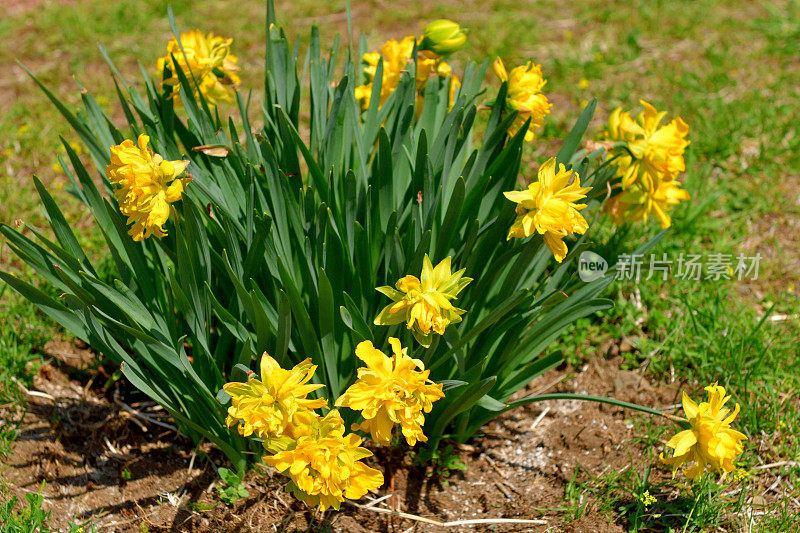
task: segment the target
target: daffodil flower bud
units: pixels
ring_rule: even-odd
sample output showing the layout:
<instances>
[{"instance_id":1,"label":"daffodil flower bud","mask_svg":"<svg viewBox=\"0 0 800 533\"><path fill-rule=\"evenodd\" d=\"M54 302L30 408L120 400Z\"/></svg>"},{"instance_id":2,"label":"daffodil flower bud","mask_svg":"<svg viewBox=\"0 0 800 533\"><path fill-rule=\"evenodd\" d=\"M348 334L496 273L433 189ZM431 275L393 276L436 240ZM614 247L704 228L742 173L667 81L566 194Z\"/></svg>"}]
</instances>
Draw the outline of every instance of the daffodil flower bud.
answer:
<instances>
[{"instance_id":1,"label":"daffodil flower bud","mask_svg":"<svg viewBox=\"0 0 800 533\"><path fill-rule=\"evenodd\" d=\"M439 19L428 24L425 29L420 47L420 49L431 51L441 56L450 54L456 52L465 44L467 36L465 29L460 27L458 23L445 19Z\"/></svg>"}]
</instances>

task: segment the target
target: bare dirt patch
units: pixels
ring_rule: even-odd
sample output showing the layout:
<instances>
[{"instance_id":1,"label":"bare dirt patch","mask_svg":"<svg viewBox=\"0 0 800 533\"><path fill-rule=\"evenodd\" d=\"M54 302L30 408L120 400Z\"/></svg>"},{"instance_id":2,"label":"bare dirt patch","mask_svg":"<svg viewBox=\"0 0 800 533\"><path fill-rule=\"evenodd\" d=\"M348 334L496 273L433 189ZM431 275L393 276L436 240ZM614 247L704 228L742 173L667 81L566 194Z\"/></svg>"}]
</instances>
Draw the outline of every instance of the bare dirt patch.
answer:
<instances>
[{"instance_id":1,"label":"bare dirt patch","mask_svg":"<svg viewBox=\"0 0 800 533\"><path fill-rule=\"evenodd\" d=\"M42 394L31 396L20 439L14 444L3 475L15 495L41 490L57 528L92 518L102 531L139 531L142 523L151 531L277 531L331 526L334 531L438 531L437 526L344 505L342 513L317 515L282 490L282 478L255 469L244 482L251 496L229 507L219 501L215 487L218 478L212 463L222 464L221 456L206 445L194 453L191 444L173 431L129 414L123 404L162 422L171 423L152 402L118 385L108 386L110 373L95 361L92 353L69 342L49 343L46 350L52 359L40 369L32 389ZM653 451L636 443L631 414L612 406L574 402L556 401L533 404L507 413L486 427L483 435L458 450L467 470L443 479L430 476L430 471L414 465L410 458L389 457L386 450L376 449L375 466L391 468L395 494L380 505L442 522L486 518L515 518L544 520L547 525L499 525L495 531L544 531L549 527L567 531L625 531L612 517L589 508L574 522L566 511L565 490L570 481L631 468L642 469L653 463ZM600 358L581 369L562 368L531 384L527 393L542 391L568 391L606 395L659 407L676 403L678 385L653 386L639 373L618 370L619 360ZM371 497L390 495L389 483Z\"/></svg>"}]
</instances>

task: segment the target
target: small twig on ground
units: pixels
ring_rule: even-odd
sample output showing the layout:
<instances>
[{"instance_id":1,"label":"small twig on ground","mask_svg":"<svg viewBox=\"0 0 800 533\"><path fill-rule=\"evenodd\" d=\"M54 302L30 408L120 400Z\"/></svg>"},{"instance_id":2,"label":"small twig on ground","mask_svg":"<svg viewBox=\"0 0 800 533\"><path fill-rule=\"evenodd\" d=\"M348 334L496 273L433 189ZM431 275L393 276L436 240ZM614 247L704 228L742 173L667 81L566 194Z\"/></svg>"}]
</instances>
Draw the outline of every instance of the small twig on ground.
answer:
<instances>
[{"instance_id":1,"label":"small twig on ground","mask_svg":"<svg viewBox=\"0 0 800 533\"><path fill-rule=\"evenodd\" d=\"M364 505L365 508L369 508L374 506L392 497L391 493L376 499L370 501L369 503Z\"/></svg>"},{"instance_id":2,"label":"small twig on ground","mask_svg":"<svg viewBox=\"0 0 800 533\"><path fill-rule=\"evenodd\" d=\"M796 314L791 315L781 314L774 314L776 315L771 315L766 319L771 322L778 322L800 318L800 315Z\"/></svg>"},{"instance_id":3,"label":"small twig on ground","mask_svg":"<svg viewBox=\"0 0 800 533\"><path fill-rule=\"evenodd\" d=\"M508 500L512 500L513 498L509 490L505 488L501 482L499 481L495 481L494 483L499 490L503 493Z\"/></svg>"},{"instance_id":4,"label":"small twig on ground","mask_svg":"<svg viewBox=\"0 0 800 533\"><path fill-rule=\"evenodd\" d=\"M146 514L138 513L132 518L126 520L111 522L112 523L103 524L103 527L106 528L129 524L137 520L144 520L150 523L153 527L158 527L158 525L153 523L148 520L148 518L156 513L160 509L156 508L157 509ZM142 510L141 506L137 504L137 507ZM96 518L98 515L95 515Z\"/></svg>"},{"instance_id":5,"label":"small twig on ground","mask_svg":"<svg viewBox=\"0 0 800 533\"><path fill-rule=\"evenodd\" d=\"M83 387L83 394L84 398L86 397L98 374L96 372L90 379L87 384Z\"/></svg>"},{"instance_id":6,"label":"small twig on ground","mask_svg":"<svg viewBox=\"0 0 800 533\"><path fill-rule=\"evenodd\" d=\"M665 337L659 345L646 356L646 362L641 366L645 367L654 356L658 354L665 345L670 338L682 327L680 326L675 328L667 335Z\"/></svg>"},{"instance_id":7,"label":"small twig on ground","mask_svg":"<svg viewBox=\"0 0 800 533\"><path fill-rule=\"evenodd\" d=\"M550 407L546 407L537 417L532 424L530 428L531 431L533 431L550 411Z\"/></svg>"},{"instance_id":8,"label":"small twig on ground","mask_svg":"<svg viewBox=\"0 0 800 533\"><path fill-rule=\"evenodd\" d=\"M727 498L733 495L740 493L743 489L742 487L726 492L721 493L720 497L723 498Z\"/></svg>"},{"instance_id":9,"label":"small twig on ground","mask_svg":"<svg viewBox=\"0 0 800 533\"><path fill-rule=\"evenodd\" d=\"M634 305L637 310L642 310L643 307L642 302L641 294L638 283L634 288L631 299ZM635 325L640 325L644 322L645 318L643 316L639 316L635 321Z\"/></svg>"},{"instance_id":10,"label":"small twig on ground","mask_svg":"<svg viewBox=\"0 0 800 533\"><path fill-rule=\"evenodd\" d=\"M196 451L196 447L192 451L191 457L189 463L184 481L182 490L180 492L179 497L183 498L187 491L188 484L190 479L194 464L197 455Z\"/></svg>"},{"instance_id":11,"label":"small twig on ground","mask_svg":"<svg viewBox=\"0 0 800 533\"><path fill-rule=\"evenodd\" d=\"M103 418L103 419L93 423L84 425L82 427L89 430L94 431L105 425L110 419L116 416L116 412L112 411Z\"/></svg>"},{"instance_id":12,"label":"small twig on ground","mask_svg":"<svg viewBox=\"0 0 800 533\"><path fill-rule=\"evenodd\" d=\"M787 460L758 466L752 468L751 470L764 470L774 468L785 467L789 467L800 466L800 462L796 461Z\"/></svg>"},{"instance_id":13,"label":"small twig on ground","mask_svg":"<svg viewBox=\"0 0 800 533\"><path fill-rule=\"evenodd\" d=\"M516 486L506 479L507 480L502 480L501 482L504 486L508 488L514 492L520 495L522 495L522 493Z\"/></svg>"},{"instance_id":14,"label":"small twig on ground","mask_svg":"<svg viewBox=\"0 0 800 533\"><path fill-rule=\"evenodd\" d=\"M34 494L42 496L42 501L47 504L52 506L53 504L54 506L54 501L44 496L41 492L41 488L37 491L30 490L18 485L15 488L29 494Z\"/></svg>"},{"instance_id":15,"label":"small twig on ground","mask_svg":"<svg viewBox=\"0 0 800 533\"><path fill-rule=\"evenodd\" d=\"M49 394L39 391L35 390L31 390L27 388L15 377L11 377L11 380L18 385L18 386L23 393L31 396L43 398L48 399L52 401L57 402L56 398Z\"/></svg>"},{"instance_id":16,"label":"small twig on ground","mask_svg":"<svg viewBox=\"0 0 800 533\"><path fill-rule=\"evenodd\" d=\"M483 454L491 468L495 470L501 477L506 478L508 477L508 474L500 470L496 463L492 457L486 454Z\"/></svg>"},{"instance_id":17,"label":"small twig on ground","mask_svg":"<svg viewBox=\"0 0 800 533\"><path fill-rule=\"evenodd\" d=\"M534 392L529 395L531 396L535 396L543 393L554 387L567 378L568 374L564 374L546 385L538 389Z\"/></svg>"},{"instance_id":18,"label":"small twig on ground","mask_svg":"<svg viewBox=\"0 0 800 533\"><path fill-rule=\"evenodd\" d=\"M281 497L279 492L274 492L274 497L287 509L291 509L291 506Z\"/></svg>"},{"instance_id":19,"label":"small twig on ground","mask_svg":"<svg viewBox=\"0 0 800 533\"><path fill-rule=\"evenodd\" d=\"M780 484L782 480L782 476L778 476L774 483L771 486L761 493L762 496L772 491Z\"/></svg>"},{"instance_id":20,"label":"small twig on ground","mask_svg":"<svg viewBox=\"0 0 800 533\"><path fill-rule=\"evenodd\" d=\"M395 516L442 527L452 527L468 525L489 524L519 524L542 525L547 525L547 520L519 519L509 519L505 518L487 519L474 519L443 522L437 520L426 518L408 513L387 509L380 507L371 507L353 502L345 501L345 503L353 506L362 509L384 514L389 514Z\"/></svg>"},{"instance_id":21,"label":"small twig on ground","mask_svg":"<svg viewBox=\"0 0 800 533\"><path fill-rule=\"evenodd\" d=\"M113 399L114 403L130 414L141 419L164 428L174 431L179 434L181 434L177 427L167 423L157 420L134 409L119 399L117 391L116 390ZM144 429L145 433L147 430L145 427Z\"/></svg>"},{"instance_id":22,"label":"small twig on ground","mask_svg":"<svg viewBox=\"0 0 800 533\"><path fill-rule=\"evenodd\" d=\"M106 445L111 452L115 455L120 455L120 452L116 450L109 440L105 435L103 438Z\"/></svg>"}]
</instances>

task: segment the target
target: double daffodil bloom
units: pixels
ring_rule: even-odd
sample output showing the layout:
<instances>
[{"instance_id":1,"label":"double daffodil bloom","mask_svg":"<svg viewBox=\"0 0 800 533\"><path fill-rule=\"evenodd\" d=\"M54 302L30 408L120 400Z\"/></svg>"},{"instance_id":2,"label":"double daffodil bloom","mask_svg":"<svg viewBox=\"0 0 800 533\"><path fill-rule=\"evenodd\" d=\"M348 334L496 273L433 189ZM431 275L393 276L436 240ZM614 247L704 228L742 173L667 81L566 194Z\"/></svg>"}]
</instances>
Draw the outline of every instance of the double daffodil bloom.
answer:
<instances>
[{"instance_id":1,"label":"double daffodil bloom","mask_svg":"<svg viewBox=\"0 0 800 533\"><path fill-rule=\"evenodd\" d=\"M390 444L393 429L396 424L400 425L402 433L409 445L413 446L418 441L428 441L422 430L425 421L424 414L431 411L433 403L444 396L441 384L432 383L428 378L430 371L425 369L422 361L407 356L407 349L402 347L399 339L389 338L393 354L390 358L374 347L371 341L365 341L358 344L355 354L368 366L358 369L358 379L336 402L336 407L347 407L360 411L365 420L362 424L353 424L352 429L368 432L376 443L384 445Z\"/></svg>"},{"instance_id":2,"label":"double daffodil bloom","mask_svg":"<svg viewBox=\"0 0 800 533\"><path fill-rule=\"evenodd\" d=\"M408 70L408 65L411 60L417 38L413 36L407 36L400 41L391 39L384 44L379 51L365 53L362 58L367 83L355 88L355 96L364 110L368 107L372 92L372 85L376 75L378 64L382 63L383 69L381 83L380 105L383 105L388 98L397 87L403 73ZM418 49L416 67L417 111L422 108L424 89L429 78L434 75L444 78L451 76L452 68L435 53L429 50Z\"/></svg>"},{"instance_id":3,"label":"double daffodil bloom","mask_svg":"<svg viewBox=\"0 0 800 533\"><path fill-rule=\"evenodd\" d=\"M534 130L542 126L544 118L550 111L551 105L545 95L541 93L546 81L543 77L540 66L530 61L523 65L514 68L508 73L501 59L497 58L493 64L494 72L500 80L507 83L507 94L505 104L507 111L518 111L517 117L509 129L509 135L514 135L525 123L529 118L531 121L529 127L525 134L525 141L531 141L535 138Z\"/></svg>"},{"instance_id":4,"label":"double daffodil bloom","mask_svg":"<svg viewBox=\"0 0 800 533\"><path fill-rule=\"evenodd\" d=\"M260 379L251 376L246 382L233 382L225 384L223 388L231 397L231 405L228 409L227 422L229 426L235 426L244 437L254 434L265 440L265 448L270 449L273 443L270 439L276 439L275 444L284 436L293 437L296 428L303 425L295 420L295 414L328 406L325 399L308 399L307 395L323 387L319 384L307 384L312 378L317 367L308 358L290 370L282 369L275 359L264 352L260 364Z\"/></svg>"},{"instance_id":5,"label":"double daffodil bloom","mask_svg":"<svg viewBox=\"0 0 800 533\"><path fill-rule=\"evenodd\" d=\"M685 139L688 132L688 126L679 116L666 125L660 125L667 112L659 112L650 104L642 100L640 102L644 108L635 121L626 121L622 126L628 134L632 134L634 138L628 142L628 147L636 161L642 165L641 175L656 176L660 180L670 180L685 171L684 153L686 148L691 142Z\"/></svg>"},{"instance_id":6,"label":"double daffodil bloom","mask_svg":"<svg viewBox=\"0 0 800 533\"><path fill-rule=\"evenodd\" d=\"M616 224L644 220L653 215L664 228L671 226L671 219L667 212L669 208L691 197L682 188L677 176L685 170L684 152L690 142L685 138L688 133L688 126L679 116L665 125L661 125L666 113L657 111L650 103L639 101L645 109L634 118L629 113L618 108L611 113L604 136L607 141L614 143L609 150L609 156L614 158L614 163L618 168L618 176L621 180L622 192L614 196L606 203L604 210L611 215Z\"/></svg>"},{"instance_id":7,"label":"double daffodil bloom","mask_svg":"<svg viewBox=\"0 0 800 533\"><path fill-rule=\"evenodd\" d=\"M164 79L163 84L173 87L171 96L177 100L179 99L179 79L177 74L176 63L192 86L195 96L202 94L210 105L216 105L221 101L232 101L232 95L236 86L241 82L236 72L238 68L238 59L229 51L233 40L212 34L204 35L199 29L180 34L180 45L174 38L167 44L167 54L158 59L157 67L160 74L167 68L170 77Z\"/></svg>"},{"instance_id":8,"label":"double daffodil bloom","mask_svg":"<svg viewBox=\"0 0 800 533\"><path fill-rule=\"evenodd\" d=\"M170 215L170 204L179 200L190 178L178 178L184 171L190 162L181 160L168 161L148 148L149 136L142 134L138 137L138 145L127 139L120 144L110 148L110 163L106 168L106 176L112 184L118 186L114 191L119 204L120 212L127 217L127 224L133 224L128 233L134 240L139 241L151 236L162 237L167 234L163 227Z\"/></svg>"},{"instance_id":9,"label":"double daffodil bloom","mask_svg":"<svg viewBox=\"0 0 800 533\"><path fill-rule=\"evenodd\" d=\"M324 418L313 414L307 415L313 417L299 430L300 434L282 451L263 458L264 463L275 468L290 478L287 488L298 499L310 506L318 506L321 512L329 508L338 510L345 499L355 500L383 485L384 479L381 472L364 464L361 460L374 454L361 446L361 438L354 434L344 435L345 430L343 421L337 410L332 410Z\"/></svg>"},{"instance_id":10,"label":"double daffodil bloom","mask_svg":"<svg viewBox=\"0 0 800 533\"><path fill-rule=\"evenodd\" d=\"M526 190L505 192L506 198L518 204L517 217L508 234L507 239L528 237L536 233L542 235L545 243L559 263L566 257L568 249L562 238L573 233L584 234L589 226L579 211L587 206L579 202L591 188L581 187L578 174L571 170L567 171L562 163L556 174L556 159L552 158L540 166L537 181L531 183Z\"/></svg>"},{"instance_id":11,"label":"double daffodil bloom","mask_svg":"<svg viewBox=\"0 0 800 533\"><path fill-rule=\"evenodd\" d=\"M448 324L460 322L465 310L454 307L451 302L473 279L464 277L464 269L451 273L451 258L447 257L434 268L427 253L423 261L423 267L420 279L412 275L406 275L395 284L396 289L389 286L377 287L378 291L392 299L393 303L385 307L374 320L375 325L393 325L405 322L419 343L426 347L431 345L433 333L443 335Z\"/></svg>"},{"instance_id":12,"label":"double daffodil bloom","mask_svg":"<svg viewBox=\"0 0 800 533\"><path fill-rule=\"evenodd\" d=\"M649 216L657 218L663 230L671 226L671 219L669 211L673 206L690 199L689 193L681 188L681 184L678 180L659 181L654 190L648 190L638 185L633 186L608 200L604 207L604 211L610 214L616 225L621 225L626 222L631 223L641 221L646 221Z\"/></svg>"},{"instance_id":13,"label":"double daffodil bloom","mask_svg":"<svg viewBox=\"0 0 800 533\"><path fill-rule=\"evenodd\" d=\"M694 480L702 473L707 465L714 471L725 475L735 470L734 459L743 452L742 441L747 439L745 435L731 428L732 423L741 409L737 403L732 413L724 405L730 398L726 393L724 388L715 383L705 388L708 394L708 401L697 404L684 392L682 397L683 409L691 428L678 433L668 441L667 446L674 450L672 457L668 458L661 454L661 461L672 466L675 473L685 462L696 461L695 465L683 471L687 478Z\"/></svg>"}]
</instances>

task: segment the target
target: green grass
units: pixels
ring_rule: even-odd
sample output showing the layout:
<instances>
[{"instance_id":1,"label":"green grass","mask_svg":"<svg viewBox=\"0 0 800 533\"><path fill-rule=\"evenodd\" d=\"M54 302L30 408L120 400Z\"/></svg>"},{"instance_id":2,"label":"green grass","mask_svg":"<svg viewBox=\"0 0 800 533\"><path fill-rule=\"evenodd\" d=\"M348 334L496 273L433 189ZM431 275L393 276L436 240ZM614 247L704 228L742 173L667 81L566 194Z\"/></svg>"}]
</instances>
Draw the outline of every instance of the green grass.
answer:
<instances>
[{"instance_id":1,"label":"green grass","mask_svg":"<svg viewBox=\"0 0 800 533\"><path fill-rule=\"evenodd\" d=\"M800 388L797 352L800 276L797 230L800 219L800 142L796 114L800 70L795 47L800 38L800 3L794 1L762 2L708 0L703 2L639 1L514 2L496 1L453 4L416 1L396 5L353 2L354 24L376 48L384 39L419 31L424 20L454 17L472 30L463 54L478 58L502 55L508 64L532 58L543 66L554 107L539 138L530 149L531 162L553 154L585 100L596 96L601 104L590 134L598 134L609 111L620 105L630 109L642 98L685 119L691 128L686 181L694 201L675 210L673 230L654 251L674 259L681 253L763 255L758 282L655 280L614 284L615 307L597 318L581 320L562 344L574 365L596 355L603 343L625 338L633 349L623 354L625 368L645 367L650 377L671 376L686 381L695 398L710 381L724 385L743 408L738 424L750 437L742 462L747 468L800 456L800 415L795 408ZM64 191L65 178L54 168L61 133L75 141L54 109L12 63L17 58L73 104L79 100L72 73L103 102L113 101L113 86L94 43L102 42L130 81L137 77L137 58L149 69L169 37L165 2L93 1L82 2L81 9L55 3L0 21L0 39L13 45L0 48L0 65L14 74L12 98L0 97L0 206L0 221L10 223L17 219L42 227L44 223L29 176L39 173L66 209L80 239L100 258L104 252L81 207ZM682 498L662 501L646 510L637 498L650 485L642 471L631 468L626 475L576 480L569 495L593 493L604 511L623 519L631 528L665 526L688 531L730 527L748 506L748 497L765 488L758 478L780 474L794 486L800 481L798 470L769 469L745 482L739 498L719 497L727 491L708 480L699 486L682 485ZM214 0L205 3L171 2L180 27L199 27L233 36L245 86L258 90L262 76L263 8L257 3L230 3ZM13 327L0 330L0 403L20 402L19 390L7 377L29 378L36 350L52 332L52 326L24 302L0 286L0 316ZM304 0L290 4L279 1L279 17L290 35L306 35L311 17L319 20L323 37L330 41L336 31L345 31L344 2L325 4ZM773 501L758 530L783 531L797 527L799 511L788 496ZM657 451L663 436L642 425L642 437ZM0 430L0 453L15 433L5 425ZM658 228L633 229L633 239L642 242ZM0 267L20 268L0 248ZM761 321L767 313L789 317L781 321Z\"/></svg>"},{"instance_id":2,"label":"green grass","mask_svg":"<svg viewBox=\"0 0 800 533\"><path fill-rule=\"evenodd\" d=\"M58 330L40 315L34 306L11 291L9 287L3 284L0 287L0 314L5 324L0 330L0 461L10 453L11 443L18 437L20 424L25 413L25 399L21 387L30 387L33 375L38 367L40 359L36 351Z\"/></svg>"},{"instance_id":3,"label":"green grass","mask_svg":"<svg viewBox=\"0 0 800 533\"><path fill-rule=\"evenodd\" d=\"M70 533L95 533L97 528L91 520L81 523L70 522L65 530L55 530L50 527L49 522L52 512L44 508L44 499L41 493L44 488L44 481L38 493L27 492L22 502L16 497L4 498L0 503L0 533L48 533L58 531L64 531ZM0 481L0 487L5 491L9 488Z\"/></svg>"},{"instance_id":4,"label":"green grass","mask_svg":"<svg viewBox=\"0 0 800 533\"><path fill-rule=\"evenodd\" d=\"M40 494L32 493L27 493L25 497L27 504L26 506L23 502L20 506L16 497L11 497L8 501L4 501L0 507L0 519L2 519L2 529L3 533L31 533L39 531L45 532L51 529L46 525L50 518L51 513L43 508L43 498Z\"/></svg>"}]
</instances>

